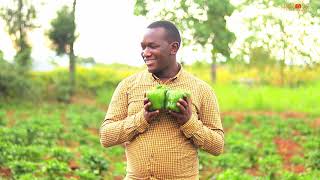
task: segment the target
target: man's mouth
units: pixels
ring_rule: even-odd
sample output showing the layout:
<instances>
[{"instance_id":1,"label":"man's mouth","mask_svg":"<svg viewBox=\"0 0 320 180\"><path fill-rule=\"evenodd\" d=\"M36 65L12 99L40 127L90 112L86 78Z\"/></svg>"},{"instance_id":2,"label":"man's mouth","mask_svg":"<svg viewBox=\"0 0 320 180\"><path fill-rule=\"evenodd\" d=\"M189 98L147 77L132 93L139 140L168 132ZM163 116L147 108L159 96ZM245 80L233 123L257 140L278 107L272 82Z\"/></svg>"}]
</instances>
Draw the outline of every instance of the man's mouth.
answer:
<instances>
[{"instance_id":1,"label":"man's mouth","mask_svg":"<svg viewBox=\"0 0 320 180\"><path fill-rule=\"evenodd\" d=\"M150 61L155 61L157 59L148 59L144 58L144 60L145 62Z\"/></svg>"},{"instance_id":2,"label":"man's mouth","mask_svg":"<svg viewBox=\"0 0 320 180\"><path fill-rule=\"evenodd\" d=\"M153 62L154 64L156 60L154 59L146 59L144 60L146 65L148 65L148 66L153 64Z\"/></svg>"}]
</instances>

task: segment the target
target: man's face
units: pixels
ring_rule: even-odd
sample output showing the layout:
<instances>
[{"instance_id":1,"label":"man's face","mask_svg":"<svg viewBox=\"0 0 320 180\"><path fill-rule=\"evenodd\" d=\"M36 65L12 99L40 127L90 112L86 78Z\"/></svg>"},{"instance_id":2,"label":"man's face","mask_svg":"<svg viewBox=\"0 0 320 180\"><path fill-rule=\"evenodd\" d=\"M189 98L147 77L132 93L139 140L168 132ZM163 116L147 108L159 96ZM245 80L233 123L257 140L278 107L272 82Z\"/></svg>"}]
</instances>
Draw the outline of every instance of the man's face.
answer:
<instances>
[{"instance_id":1,"label":"man's face","mask_svg":"<svg viewBox=\"0 0 320 180\"><path fill-rule=\"evenodd\" d=\"M148 28L145 34L141 43L142 50L141 55L143 58L147 67L149 72L153 73L157 73L164 70L166 68L170 65L171 46L170 45L166 38L166 32L164 28L152 28L150 29Z\"/></svg>"}]
</instances>

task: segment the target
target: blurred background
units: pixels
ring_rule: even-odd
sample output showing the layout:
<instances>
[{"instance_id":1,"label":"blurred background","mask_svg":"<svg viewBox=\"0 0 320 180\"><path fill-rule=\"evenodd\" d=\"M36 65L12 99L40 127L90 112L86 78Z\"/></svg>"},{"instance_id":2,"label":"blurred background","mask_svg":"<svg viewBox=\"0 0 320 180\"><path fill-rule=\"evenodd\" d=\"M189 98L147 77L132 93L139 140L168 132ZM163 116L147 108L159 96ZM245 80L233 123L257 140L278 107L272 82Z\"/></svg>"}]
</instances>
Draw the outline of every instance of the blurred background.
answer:
<instances>
[{"instance_id":1,"label":"blurred background","mask_svg":"<svg viewBox=\"0 0 320 180\"><path fill-rule=\"evenodd\" d=\"M42 0L0 0L0 179L122 179L125 175L126 161L123 146L117 146L105 149L100 146L98 131L116 86L123 79L146 68L140 56L141 49L140 44L145 28L152 22L158 20L170 20L178 26L183 40L182 45L178 53L178 60L186 70L210 84L218 97L225 134L225 152L217 158L199 149L200 165L200 179L315 179L320 176L320 50L320 0L165 0L161 1L141 0L126 1Z\"/></svg>"}]
</instances>

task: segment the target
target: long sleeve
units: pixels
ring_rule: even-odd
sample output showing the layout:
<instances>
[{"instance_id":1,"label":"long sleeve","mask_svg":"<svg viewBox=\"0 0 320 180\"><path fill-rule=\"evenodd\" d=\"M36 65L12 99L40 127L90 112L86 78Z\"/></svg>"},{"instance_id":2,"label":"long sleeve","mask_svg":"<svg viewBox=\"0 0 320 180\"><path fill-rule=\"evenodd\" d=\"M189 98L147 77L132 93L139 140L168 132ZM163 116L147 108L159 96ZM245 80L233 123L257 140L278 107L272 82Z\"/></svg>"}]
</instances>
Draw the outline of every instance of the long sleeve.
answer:
<instances>
[{"instance_id":1,"label":"long sleeve","mask_svg":"<svg viewBox=\"0 0 320 180\"><path fill-rule=\"evenodd\" d=\"M103 122L100 128L100 142L104 147L108 147L126 142L131 140L138 134L143 132L147 129L149 125L145 119L144 120L143 109L136 114L127 117L128 111L128 106L127 89L126 85L124 81L121 81L117 87L113 95L107 112Z\"/></svg>"},{"instance_id":2,"label":"long sleeve","mask_svg":"<svg viewBox=\"0 0 320 180\"><path fill-rule=\"evenodd\" d=\"M199 115L199 121L194 114L191 116L190 120L181 127L182 132L184 133L186 137L192 139L193 143L207 152L217 156L223 152L224 144L224 134L221 121L219 109L217 99L210 86L205 86L203 95L201 101L201 105Z\"/></svg>"}]
</instances>

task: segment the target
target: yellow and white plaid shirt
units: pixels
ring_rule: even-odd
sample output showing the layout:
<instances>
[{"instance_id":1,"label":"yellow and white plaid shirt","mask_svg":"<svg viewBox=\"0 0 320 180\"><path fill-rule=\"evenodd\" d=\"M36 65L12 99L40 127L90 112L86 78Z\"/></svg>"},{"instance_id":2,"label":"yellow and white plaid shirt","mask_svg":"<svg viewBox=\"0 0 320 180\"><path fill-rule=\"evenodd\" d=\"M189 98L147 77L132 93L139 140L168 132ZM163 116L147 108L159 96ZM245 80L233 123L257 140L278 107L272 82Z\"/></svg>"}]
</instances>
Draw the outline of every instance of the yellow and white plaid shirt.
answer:
<instances>
[{"instance_id":1,"label":"yellow and white plaid shirt","mask_svg":"<svg viewBox=\"0 0 320 180\"><path fill-rule=\"evenodd\" d=\"M174 179L193 180L199 178L198 159L197 149L201 148L207 152L216 155L222 153L224 145L224 135L220 117L217 99L212 89L208 84L188 73L180 66L181 68L178 74L164 83L158 78L146 70L135 74L121 81L117 87L114 93L104 120L100 129L100 139L101 143L104 147L108 147L124 143L127 157L126 179ZM185 90L191 93L192 107L192 115L189 121L180 127L175 119L169 114L162 112L149 124L144 118L144 93L159 84L164 84L171 89L178 89Z\"/></svg>"}]
</instances>

